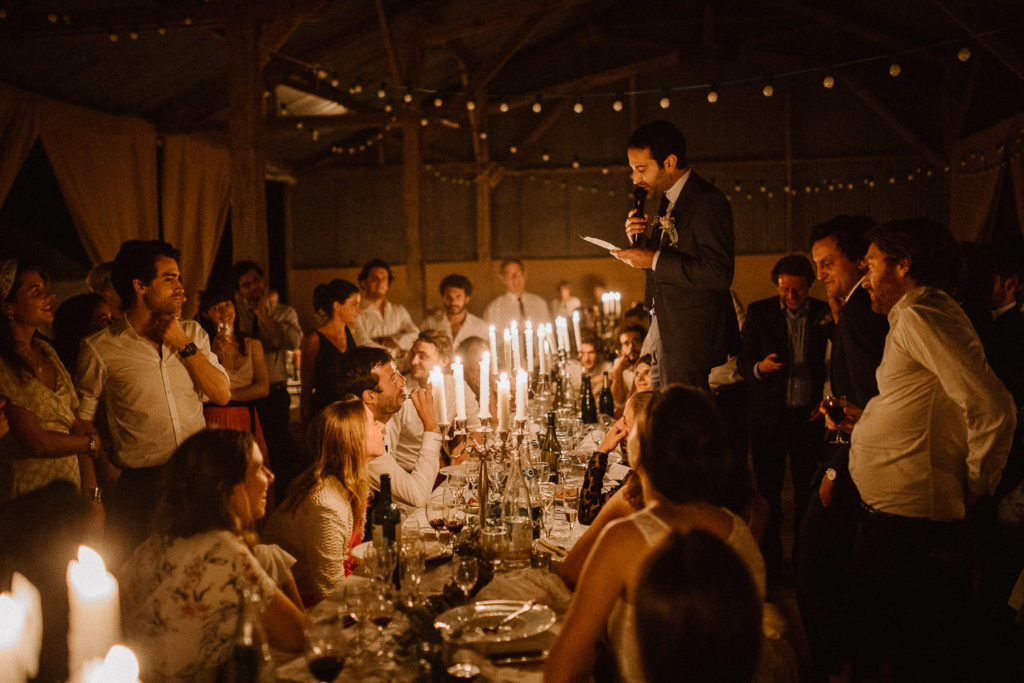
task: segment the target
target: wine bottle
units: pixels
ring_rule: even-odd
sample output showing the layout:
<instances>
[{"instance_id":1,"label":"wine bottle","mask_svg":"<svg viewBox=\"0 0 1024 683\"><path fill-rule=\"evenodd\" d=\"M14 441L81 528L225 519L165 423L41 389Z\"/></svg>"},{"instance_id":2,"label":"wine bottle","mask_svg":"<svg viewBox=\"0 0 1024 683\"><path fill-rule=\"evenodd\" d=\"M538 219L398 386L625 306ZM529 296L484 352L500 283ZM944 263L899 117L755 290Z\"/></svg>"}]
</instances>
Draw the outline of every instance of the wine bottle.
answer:
<instances>
[{"instance_id":1,"label":"wine bottle","mask_svg":"<svg viewBox=\"0 0 1024 683\"><path fill-rule=\"evenodd\" d=\"M593 395L590 374L583 373L581 381L580 396L580 419L585 424L592 424L598 422L597 413L597 406Z\"/></svg>"},{"instance_id":2,"label":"wine bottle","mask_svg":"<svg viewBox=\"0 0 1024 683\"><path fill-rule=\"evenodd\" d=\"M614 417L614 400L610 388L610 382L608 373L606 370L603 374L603 381L602 388L599 395L598 406L598 413Z\"/></svg>"},{"instance_id":3,"label":"wine bottle","mask_svg":"<svg viewBox=\"0 0 1024 683\"><path fill-rule=\"evenodd\" d=\"M372 540L375 546L382 547L398 544L401 525L401 515L399 509L392 501L390 475L382 474L380 478L380 494L377 502L371 511L369 517L371 526Z\"/></svg>"},{"instance_id":4,"label":"wine bottle","mask_svg":"<svg viewBox=\"0 0 1024 683\"><path fill-rule=\"evenodd\" d=\"M262 680L268 653L264 652L264 639L261 627L257 620L255 608L253 602L258 599L248 590L238 589L237 621L236 627L226 662L221 666L216 679L220 683L256 683Z\"/></svg>"},{"instance_id":5,"label":"wine bottle","mask_svg":"<svg viewBox=\"0 0 1024 683\"><path fill-rule=\"evenodd\" d=\"M550 410L547 414L548 427L540 442L541 456L542 460L549 465L549 475L553 480L557 473L558 462L561 456L561 450L556 433L556 413Z\"/></svg>"}]
</instances>

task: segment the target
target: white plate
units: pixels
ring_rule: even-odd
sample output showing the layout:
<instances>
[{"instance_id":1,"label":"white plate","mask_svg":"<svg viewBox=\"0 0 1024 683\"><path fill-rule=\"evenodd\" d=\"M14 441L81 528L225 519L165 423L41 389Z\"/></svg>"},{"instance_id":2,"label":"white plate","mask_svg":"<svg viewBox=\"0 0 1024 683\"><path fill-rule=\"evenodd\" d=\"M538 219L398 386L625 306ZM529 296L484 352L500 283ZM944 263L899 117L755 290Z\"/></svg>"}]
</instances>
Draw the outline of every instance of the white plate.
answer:
<instances>
[{"instance_id":1,"label":"white plate","mask_svg":"<svg viewBox=\"0 0 1024 683\"><path fill-rule=\"evenodd\" d=\"M493 600L477 602L453 608L441 614L434 623L446 640L456 637L460 640L466 642L496 643L513 641L539 634L549 629L556 622L556 615L549 606L535 603L530 610L516 617L493 633L483 632L484 627L498 624L501 620L524 606L526 602L511 600Z\"/></svg>"},{"instance_id":2,"label":"white plate","mask_svg":"<svg viewBox=\"0 0 1024 683\"><path fill-rule=\"evenodd\" d=\"M436 559L442 555L444 550L444 545L435 541L424 541L425 553L425 559L428 560ZM360 561L364 560L367 547L371 545L373 541L367 541L358 545L352 549L351 554Z\"/></svg>"}]
</instances>

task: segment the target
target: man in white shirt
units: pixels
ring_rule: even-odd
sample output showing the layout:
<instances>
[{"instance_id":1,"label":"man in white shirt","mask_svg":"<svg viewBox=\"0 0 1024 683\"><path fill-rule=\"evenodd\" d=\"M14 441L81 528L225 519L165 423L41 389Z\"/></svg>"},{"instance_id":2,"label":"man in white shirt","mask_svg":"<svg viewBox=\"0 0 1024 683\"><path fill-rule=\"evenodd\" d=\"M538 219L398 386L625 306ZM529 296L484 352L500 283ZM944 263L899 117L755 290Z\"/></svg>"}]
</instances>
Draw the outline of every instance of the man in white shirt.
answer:
<instances>
[{"instance_id":1,"label":"man in white shirt","mask_svg":"<svg viewBox=\"0 0 1024 683\"><path fill-rule=\"evenodd\" d=\"M572 359L568 362L570 378L577 393L582 385L582 376L585 372L590 376L593 395L596 403L601 391L604 373L612 370L611 363L604 359L600 350L598 341L592 333L584 331L580 344L580 360Z\"/></svg>"},{"instance_id":2,"label":"man in white shirt","mask_svg":"<svg viewBox=\"0 0 1024 683\"><path fill-rule=\"evenodd\" d=\"M611 373L611 390L616 408L621 408L632 391L635 377L635 366L641 354L645 336L645 330L639 326L628 326L621 329L618 334L619 346L618 354L613 362Z\"/></svg>"},{"instance_id":3,"label":"man in white shirt","mask_svg":"<svg viewBox=\"0 0 1024 683\"><path fill-rule=\"evenodd\" d=\"M864 505L854 543L852 571L856 584L854 654L855 673L872 676L882 664L890 664L897 680L967 680L970 676L969 622L971 583L968 530L963 520L974 501L994 491L1011 445L1015 421L1014 401L988 365L976 331L958 304L942 289L951 287L958 271L958 246L946 227L921 218L884 224L868 232L867 273L862 285L869 292L873 311L887 315L890 326L877 376L879 392L859 416L849 408L841 427L852 432L849 469Z\"/></svg>"},{"instance_id":4,"label":"man in white shirt","mask_svg":"<svg viewBox=\"0 0 1024 683\"><path fill-rule=\"evenodd\" d=\"M456 413L456 402L454 378L448 370L452 353L452 345L447 335L439 330L424 329L412 346L411 371L406 378L406 385L431 390L428 384L431 370L436 367L441 368L445 389L445 402L446 414L443 420L439 416L440 407L435 402L434 407L439 423L453 425ZM421 454L421 445L424 426L412 406L406 401L395 417L386 423L390 443L394 446L392 453L399 465L407 471L413 471ZM479 405L471 388L464 382L464 389L467 426L470 430L479 426Z\"/></svg>"},{"instance_id":5,"label":"man in white shirt","mask_svg":"<svg viewBox=\"0 0 1024 683\"><path fill-rule=\"evenodd\" d=\"M396 360L401 361L408 352L419 331L404 306L389 301L386 296L393 279L393 274L388 264L381 259L374 259L363 265L358 277L358 283L362 292L362 312L356 324L357 340L361 334L388 350Z\"/></svg>"},{"instance_id":6,"label":"man in white shirt","mask_svg":"<svg viewBox=\"0 0 1024 683\"><path fill-rule=\"evenodd\" d=\"M485 321L469 312L468 307L473 288L469 279L459 274L449 274L441 281L439 289L443 300L444 310L425 319L420 326L423 330L432 329L444 331L452 341L452 346L457 347L466 339L471 337L488 338L489 328Z\"/></svg>"},{"instance_id":7,"label":"man in white shirt","mask_svg":"<svg viewBox=\"0 0 1024 683\"><path fill-rule=\"evenodd\" d=\"M428 389L416 388L407 393L423 428L418 457L411 471L404 470L393 457L395 443L390 437L390 428L385 433L386 453L371 460L368 467L373 491L379 491L381 474L390 474L393 501L406 511L424 506L432 490L440 465L440 452L441 438L434 412L433 400ZM388 425L401 410L406 401L406 386L404 377L399 373L387 351L377 347L356 347L345 354L332 373L340 396L351 394L360 397L374 415L375 419Z\"/></svg>"},{"instance_id":8,"label":"man in white shirt","mask_svg":"<svg viewBox=\"0 0 1024 683\"><path fill-rule=\"evenodd\" d=\"M78 417L92 422L101 399L104 403L113 443L113 458L123 469L111 502L111 522L123 535L128 551L146 537L154 504L158 499L160 471L177 447L189 436L205 427L203 400L224 405L230 400L229 378L210 348L209 338L197 321L179 320L185 297L178 264L180 253L169 244L159 241L130 240L121 245L112 269L112 282L120 297L124 316L108 328L83 339L75 379L81 401Z\"/></svg>"},{"instance_id":9,"label":"man in white shirt","mask_svg":"<svg viewBox=\"0 0 1024 683\"><path fill-rule=\"evenodd\" d=\"M550 322L551 320L547 305L542 298L536 295L526 292L526 272L521 260L515 258L503 260L500 270L500 279L507 292L489 303L484 312L484 318L489 325L494 325L500 336L502 330L509 327L512 320L517 320L520 331L524 329L524 323L528 320L532 321L535 330L538 324Z\"/></svg>"}]
</instances>

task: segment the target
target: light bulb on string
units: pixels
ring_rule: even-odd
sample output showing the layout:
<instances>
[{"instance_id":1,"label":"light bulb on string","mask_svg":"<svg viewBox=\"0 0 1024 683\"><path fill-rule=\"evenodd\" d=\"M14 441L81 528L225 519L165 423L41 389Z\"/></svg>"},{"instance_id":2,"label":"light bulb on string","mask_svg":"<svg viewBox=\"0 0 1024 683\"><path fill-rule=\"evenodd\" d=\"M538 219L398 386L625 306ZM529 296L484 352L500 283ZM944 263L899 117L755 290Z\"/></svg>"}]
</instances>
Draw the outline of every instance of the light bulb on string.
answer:
<instances>
[{"instance_id":1,"label":"light bulb on string","mask_svg":"<svg viewBox=\"0 0 1024 683\"><path fill-rule=\"evenodd\" d=\"M832 89L835 84L835 77L831 74L827 74L822 81L822 86L826 89Z\"/></svg>"},{"instance_id":2,"label":"light bulb on string","mask_svg":"<svg viewBox=\"0 0 1024 683\"><path fill-rule=\"evenodd\" d=\"M716 86L712 85L708 91L706 97L707 101L712 104L717 103L719 99L719 94Z\"/></svg>"},{"instance_id":3,"label":"light bulb on string","mask_svg":"<svg viewBox=\"0 0 1024 683\"><path fill-rule=\"evenodd\" d=\"M479 134L479 139L481 140L485 140L489 137L486 131L481 131Z\"/></svg>"},{"instance_id":4,"label":"light bulb on string","mask_svg":"<svg viewBox=\"0 0 1024 683\"><path fill-rule=\"evenodd\" d=\"M659 107L663 109L668 109L671 105L671 101L669 97L669 91L665 88L662 92L660 101L659 102Z\"/></svg>"},{"instance_id":5,"label":"light bulb on string","mask_svg":"<svg viewBox=\"0 0 1024 683\"><path fill-rule=\"evenodd\" d=\"M350 90L351 94L358 94L362 93L363 89L361 79L356 79L352 86Z\"/></svg>"},{"instance_id":6,"label":"light bulb on string","mask_svg":"<svg viewBox=\"0 0 1024 683\"><path fill-rule=\"evenodd\" d=\"M971 51L969 47L965 45L959 48L957 52L956 57L960 62L965 62L969 60L972 55Z\"/></svg>"},{"instance_id":7,"label":"light bulb on string","mask_svg":"<svg viewBox=\"0 0 1024 683\"><path fill-rule=\"evenodd\" d=\"M764 97L769 98L774 95L774 85L769 81L765 83L762 89L762 93Z\"/></svg>"},{"instance_id":8,"label":"light bulb on string","mask_svg":"<svg viewBox=\"0 0 1024 683\"><path fill-rule=\"evenodd\" d=\"M137 27L132 27L129 32L129 38L132 40L138 40L140 34Z\"/></svg>"},{"instance_id":9,"label":"light bulb on string","mask_svg":"<svg viewBox=\"0 0 1024 683\"><path fill-rule=\"evenodd\" d=\"M118 36L116 32L115 32L111 29L108 33L108 38L110 42L117 42L118 40Z\"/></svg>"},{"instance_id":10,"label":"light bulb on string","mask_svg":"<svg viewBox=\"0 0 1024 683\"><path fill-rule=\"evenodd\" d=\"M59 18L57 14L55 13L52 13L48 14L47 19L51 24L55 24L58 22Z\"/></svg>"},{"instance_id":11,"label":"light bulb on string","mask_svg":"<svg viewBox=\"0 0 1024 683\"><path fill-rule=\"evenodd\" d=\"M617 112L622 111L623 107L623 97L622 93L617 93L616 98L613 102L612 106L613 110Z\"/></svg>"},{"instance_id":12,"label":"light bulb on string","mask_svg":"<svg viewBox=\"0 0 1024 683\"><path fill-rule=\"evenodd\" d=\"M572 162L572 166L575 170L580 168L580 161L578 157L574 156Z\"/></svg>"},{"instance_id":13,"label":"light bulb on string","mask_svg":"<svg viewBox=\"0 0 1024 683\"><path fill-rule=\"evenodd\" d=\"M159 25L157 29L158 34L162 36L166 35L167 31L166 27L162 25Z\"/></svg>"},{"instance_id":14,"label":"light bulb on string","mask_svg":"<svg viewBox=\"0 0 1024 683\"><path fill-rule=\"evenodd\" d=\"M386 84L382 82L377 92L377 97L380 99L384 99L387 95L387 88Z\"/></svg>"},{"instance_id":15,"label":"light bulb on string","mask_svg":"<svg viewBox=\"0 0 1024 683\"><path fill-rule=\"evenodd\" d=\"M413 95L411 89L407 88L403 95L403 102L407 104L411 103L413 100Z\"/></svg>"},{"instance_id":16,"label":"light bulb on string","mask_svg":"<svg viewBox=\"0 0 1024 683\"><path fill-rule=\"evenodd\" d=\"M466 109L469 111L474 111L476 108L476 104L474 100L473 99L469 99L466 103Z\"/></svg>"},{"instance_id":17,"label":"light bulb on string","mask_svg":"<svg viewBox=\"0 0 1024 683\"><path fill-rule=\"evenodd\" d=\"M511 145L509 149L510 154L514 155L518 153L518 147L515 145Z\"/></svg>"},{"instance_id":18,"label":"light bulb on string","mask_svg":"<svg viewBox=\"0 0 1024 683\"><path fill-rule=\"evenodd\" d=\"M503 113L507 113L509 111L509 107L508 103L504 101L500 103L499 107L499 111Z\"/></svg>"},{"instance_id":19,"label":"light bulb on string","mask_svg":"<svg viewBox=\"0 0 1024 683\"><path fill-rule=\"evenodd\" d=\"M334 72L331 74L330 83L331 87L338 88L340 83L340 78L338 72Z\"/></svg>"},{"instance_id":20,"label":"light bulb on string","mask_svg":"<svg viewBox=\"0 0 1024 683\"><path fill-rule=\"evenodd\" d=\"M427 126L429 122L427 118L425 117L420 119L420 124L423 128Z\"/></svg>"},{"instance_id":21,"label":"light bulb on string","mask_svg":"<svg viewBox=\"0 0 1024 683\"><path fill-rule=\"evenodd\" d=\"M547 162L551 161L550 160L550 155L548 151L544 150L541 156L542 161Z\"/></svg>"},{"instance_id":22,"label":"light bulb on string","mask_svg":"<svg viewBox=\"0 0 1024 683\"><path fill-rule=\"evenodd\" d=\"M388 113L392 112L393 108L393 103L389 100L385 103L384 108L384 112Z\"/></svg>"},{"instance_id":23,"label":"light bulb on string","mask_svg":"<svg viewBox=\"0 0 1024 683\"><path fill-rule=\"evenodd\" d=\"M442 96L438 95L434 97L433 104L434 108L439 108L443 106L443 101Z\"/></svg>"},{"instance_id":24,"label":"light bulb on string","mask_svg":"<svg viewBox=\"0 0 1024 683\"><path fill-rule=\"evenodd\" d=\"M540 113L542 110L542 99L540 95L538 95L535 100L531 108L534 113Z\"/></svg>"},{"instance_id":25,"label":"light bulb on string","mask_svg":"<svg viewBox=\"0 0 1024 683\"><path fill-rule=\"evenodd\" d=\"M898 77L902 72L902 68L900 64L896 62L892 62L894 63L890 64L888 72L890 76L894 77Z\"/></svg>"},{"instance_id":26,"label":"light bulb on string","mask_svg":"<svg viewBox=\"0 0 1024 683\"><path fill-rule=\"evenodd\" d=\"M584 108L582 103L578 98L573 105L573 109L574 113L578 114L582 113Z\"/></svg>"}]
</instances>

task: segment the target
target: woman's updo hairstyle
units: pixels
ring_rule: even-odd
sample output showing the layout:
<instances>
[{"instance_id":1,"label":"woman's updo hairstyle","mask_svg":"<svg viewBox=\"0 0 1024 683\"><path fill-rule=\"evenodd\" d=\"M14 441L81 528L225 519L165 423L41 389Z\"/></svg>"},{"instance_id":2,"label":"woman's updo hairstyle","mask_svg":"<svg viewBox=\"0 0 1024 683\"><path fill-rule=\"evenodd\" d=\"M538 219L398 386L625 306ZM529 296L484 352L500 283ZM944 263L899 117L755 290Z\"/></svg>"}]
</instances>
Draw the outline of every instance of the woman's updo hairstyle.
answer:
<instances>
[{"instance_id":1,"label":"woman's updo hairstyle","mask_svg":"<svg viewBox=\"0 0 1024 683\"><path fill-rule=\"evenodd\" d=\"M359 288L351 282L341 279L335 279L327 283L322 283L316 286L313 295L313 305L315 311L328 317L332 315L334 301L343 305L351 296L360 292Z\"/></svg>"}]
</instances>

